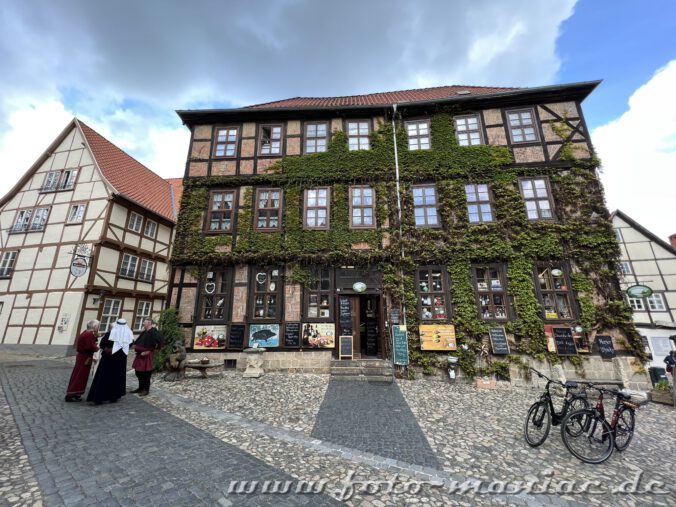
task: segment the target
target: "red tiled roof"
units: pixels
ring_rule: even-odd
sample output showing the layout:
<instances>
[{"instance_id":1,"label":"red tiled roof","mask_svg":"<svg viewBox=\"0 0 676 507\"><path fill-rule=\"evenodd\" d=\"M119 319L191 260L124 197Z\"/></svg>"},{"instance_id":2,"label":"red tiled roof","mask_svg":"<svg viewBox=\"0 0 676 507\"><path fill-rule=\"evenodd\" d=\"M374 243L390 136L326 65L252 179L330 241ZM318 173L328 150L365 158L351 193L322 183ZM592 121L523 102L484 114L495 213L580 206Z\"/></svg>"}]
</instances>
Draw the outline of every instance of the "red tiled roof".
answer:
<instances>
[{"instance_id":1,"label":"red tiled roof","mask_svg":"<svg viewBox=\"0 0 676 507\"><path fill-rule=\"evenodd\" d=\"M183 191L183 178L168 178L164 180L170 184L173 194L173 204L175 208L175 214L177 217L180 207L180 203Z\"/></svg>"},{"instance_id":2,"label":"red tiled roof","mask_svg":"<svg viewBox=\"0 0 676 507\"><path fill-rule=\"evenodd\" d=\"M515 90L519 88L466 86L453 85L455 86L445 86L368 94L362 95L331 97L298 97L248 106L250 108L278 108L286 107L290 108L307 107L383 106L395 103L422 102L445 99L457 96L483 95Z\"/></svg>"},{"instance_id":3,"label":"red tiled roof","mask_svg":"<svg viewBox=\"0 0 676 507\"><path fill-rule=\"evenodd\" d=\"M105 178L119 194L156 213L170 220L175 221L171 197L172 187L168 182L113 144L81 121L76 120L83 133L95 159Z\"/></svg>"}]
</instances>

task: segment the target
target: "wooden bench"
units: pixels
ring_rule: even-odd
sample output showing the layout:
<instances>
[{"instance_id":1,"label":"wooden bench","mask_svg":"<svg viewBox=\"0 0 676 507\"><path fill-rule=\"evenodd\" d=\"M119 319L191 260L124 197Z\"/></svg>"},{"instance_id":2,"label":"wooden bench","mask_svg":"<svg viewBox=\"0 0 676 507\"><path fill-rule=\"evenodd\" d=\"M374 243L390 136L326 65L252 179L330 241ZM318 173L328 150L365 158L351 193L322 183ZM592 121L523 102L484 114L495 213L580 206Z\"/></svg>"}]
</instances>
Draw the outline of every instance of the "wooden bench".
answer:
<instances>
[{"instance_id":1,"label":"wooden bench","mask_svg":"<svg viewBox=\"0 0 676 507\"><path fill-rule=\"evenodd\" d=\"M200 371L202 378L208 378L207 373L209 369L214 368L220 367L224 366L221 364L207 363L209 364L195 363L186 363L184 368L189 369L187 368L194 369Z\"/></svg>"}]
</instances>

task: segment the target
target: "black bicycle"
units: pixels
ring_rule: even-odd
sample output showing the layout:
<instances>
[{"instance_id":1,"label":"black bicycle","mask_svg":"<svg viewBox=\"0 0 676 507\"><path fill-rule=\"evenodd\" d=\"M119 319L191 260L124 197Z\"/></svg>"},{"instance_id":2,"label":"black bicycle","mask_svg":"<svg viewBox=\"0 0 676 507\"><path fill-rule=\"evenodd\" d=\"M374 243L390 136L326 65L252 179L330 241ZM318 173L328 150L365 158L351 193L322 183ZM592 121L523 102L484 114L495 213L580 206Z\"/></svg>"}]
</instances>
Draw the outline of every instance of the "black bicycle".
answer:
<instances>
[{"instance_id":1,"label":"black bicycle","mask_svg":"<svg viewBox=\"0 0 676 507\"><path fill-rule=\"evenodd\" d=\"M628 447L633 437L635 425L635 412L639 407L647 402L647 397L644 393L626 390L609 390L590 383L588 387L597 390L599 394L595 407L570 412L563 420L561 429L562 439L567 449L576 457L582 461L592 464L598 464L607 460L612 454L614 450L623 451ZM604 394L608 394L616 398L614 409L610 421L606 420L603 400Z\"/></svg>"},{"instance_id":2,"label":"black bicycle","mask_svg":"<svg viewBox=\"0 0 676 507\"><path fill-rule=\"evenodd\" d=\"M531 447L541 446L547 438L552 425L557 426L569 412L584 409L590 406L584 391L572 392L579 387L577 382L571 381L564 383L549 378L535 369L529 368L540 377L547 380L544 391L539 400L529 408L524 427L524 438ZM556 384L566 389L562 409L556 412L550 392L550 384Z\"/></svg>"}]
</instances>

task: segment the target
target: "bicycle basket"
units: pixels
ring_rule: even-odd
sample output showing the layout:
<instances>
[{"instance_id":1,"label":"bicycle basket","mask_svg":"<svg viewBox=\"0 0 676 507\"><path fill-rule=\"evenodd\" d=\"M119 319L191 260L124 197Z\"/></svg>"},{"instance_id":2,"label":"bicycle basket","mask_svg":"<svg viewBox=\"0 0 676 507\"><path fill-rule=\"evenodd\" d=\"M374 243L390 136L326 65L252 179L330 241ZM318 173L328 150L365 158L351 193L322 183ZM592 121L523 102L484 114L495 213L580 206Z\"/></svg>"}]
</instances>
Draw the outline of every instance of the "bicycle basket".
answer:
<instances>
[{"instance_id":1,"label":"bicycle basket","mask_svg":"<svg viewBox=\"0 0 676 507\"><path fill-rule=\"evenodd\" d=\"M647 393L641 391L637 391L626 389L622 389L620 392L626 396L630 397L629 401L639 406L646 405L648 402L648 398Z\"/></svg>"}]
</instances>

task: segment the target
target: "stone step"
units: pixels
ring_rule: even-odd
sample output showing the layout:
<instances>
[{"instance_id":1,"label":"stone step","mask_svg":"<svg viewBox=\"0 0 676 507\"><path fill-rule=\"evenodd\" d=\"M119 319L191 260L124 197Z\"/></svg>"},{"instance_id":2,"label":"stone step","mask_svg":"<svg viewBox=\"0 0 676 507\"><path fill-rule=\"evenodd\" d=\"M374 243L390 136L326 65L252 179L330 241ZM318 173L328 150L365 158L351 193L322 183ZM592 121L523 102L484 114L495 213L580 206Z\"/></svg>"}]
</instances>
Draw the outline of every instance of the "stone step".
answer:
<instances>
[{"instance_id":1,"label":"stone step","mask_svg":"<svg viewBox=\"0 0 676 507\"><path fill-rule=\"evenodd\" d=\"M358 369L360 368L345 368L335 369L332 368L329 372L333 375L342 376L357 375L363 375L367 376L374 375L392 375L392 369L384 368Z\"/></svg>"},{"instance_id":2,"label":"stone step","mask_svg":"<svg viewBox=\"0 0 676 507\"><path fill-rule=\"evenodd\" d=\"M351 360L332 360L330 366L331 377L337 380L358 380L374 382L384 382L391 383L393 376L393 368L390 361L379 359L355 359Z\"/></svg>"},{"instance_id":3,"label":"stone step","mask_svg":"<svg viewBox=\"0 0 676 507\"><path fill-rule=\"evenodd\" d=\"M394 378L390 375L332 375L332 379L336 380L345 381L364 381L373 382L392 383Z\"/></svg>"}]
</instances>

